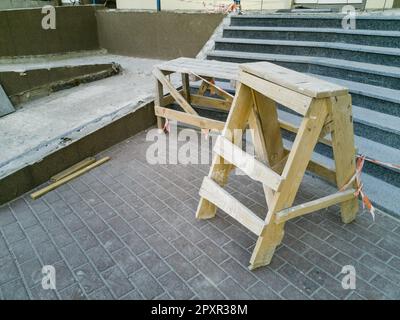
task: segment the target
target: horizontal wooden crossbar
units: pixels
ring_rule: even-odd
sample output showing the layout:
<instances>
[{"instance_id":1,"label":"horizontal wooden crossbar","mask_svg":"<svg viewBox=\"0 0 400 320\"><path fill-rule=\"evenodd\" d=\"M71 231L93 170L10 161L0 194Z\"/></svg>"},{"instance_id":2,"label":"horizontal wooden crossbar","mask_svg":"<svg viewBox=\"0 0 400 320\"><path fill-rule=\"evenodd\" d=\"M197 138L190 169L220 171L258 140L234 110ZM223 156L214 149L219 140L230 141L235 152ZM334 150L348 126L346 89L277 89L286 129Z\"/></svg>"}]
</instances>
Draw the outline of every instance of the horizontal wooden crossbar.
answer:
<instances>
[{"instance_id":1,"label":"horizontal wooden crossbar","mask_svg":"<svg viewBox=\"0 0 400 320\"><path fill-rule=\"evenodd\" d=\"M312 101L312 98L302 94L280 86L276 84L257 77L248 73L242 71L239 75L239 81L251 88L265 95L276 102L285 106L289 108L302 115L306 114Z\"/></svg>"},{"instance_id":2,"label":"horizontal wooden crossbar","mask_svg":"<svg viewBox=\"0 0 400 320\"><path fill-rule=\"evenodd\" d=\"M234 165L248 175L252 179L260 182L275 191L279 191L279 189L283 180L281 176L265 165L257 160L252 156L242 150L242 149L235 145L225 138L219 135L216 142L213 151L229 162Z\"/></svg>"},{"instance_id":3,"label":"horizontal wooden crossbar","mask_svg":"<svg viewBox=\"0 0 400 320\"><path fill-rule=\"evenodd\" d=\"M228 214L233 218L246 227L256 235L260 235L263 230L264 226L264 221L256 215L249 209L231 195L210 178L209 177L205 177L199 192L200 196L206 199Z\"/></svg>"},{"instance_id":4,"label":"horizontal wooden crossbar","mask_svg":"<svg viewBox=\"0 0 400 320\"><path fill-rule=\"evenodd\" d=\"M192 103L192 104L202 106L212 107L218 109L226 111L229 111L231 106L231 102L221 99L214 98L195 94L191 94L190 99Z\"/></svg>"},{"instance_id":5,"label":"horizontal wooden crossbar","mask_svg":"<svg viewBox=\"0 0 400 320\"><path fill-rule=\"evenodd\" d=\"M276 214L275 223L282 223L296 217L304 215L327 207L349 200L355 197L354 192L355 194L355 189L348 189L350 190L341 191L331 195L299 205L286 209L281 211Z\"/></svg>"},{"instance_id":6,"label":"horizontal wooden crossbar","mask_svg":"<svg viewBox=\"0 0 400 320\"><path fill-rule=\"evenodd\" d=\"M204 129L208 129L223 130L225 124L224 122L207 118L196 115L190 114L183 112L167 108L155 106L155 115L161 117L182 122L191 125Z\"/></svg>"}]
</instances>

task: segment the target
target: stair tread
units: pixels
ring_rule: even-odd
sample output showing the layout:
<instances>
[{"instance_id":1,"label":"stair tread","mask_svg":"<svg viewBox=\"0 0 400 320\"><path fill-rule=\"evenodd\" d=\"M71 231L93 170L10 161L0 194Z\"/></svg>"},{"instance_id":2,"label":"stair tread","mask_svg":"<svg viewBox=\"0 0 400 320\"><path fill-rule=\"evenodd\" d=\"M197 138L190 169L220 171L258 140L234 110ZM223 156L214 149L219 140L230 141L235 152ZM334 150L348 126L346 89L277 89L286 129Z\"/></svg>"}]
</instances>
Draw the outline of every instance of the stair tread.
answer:
<instances>
[{"instance_id":1,"label":"stair tread","mask_svg":"<svg viewBox=\"0 0 400 320\"><path fill-rule=\"evenodd\" d=\"M272 27L250 26L225 26L223 30L228 30L259 31L282 31L295 32L328 33L353 34L359 35L374 36L400 37L400 31L384 30L379 30L357 29L330 28L311 28L289 27Z\"/></svg>"},{"instance_id":2,"label":"stair tread","mask_svg":"<svg viewBox=\"0 0 400 320\"><path fill-rule=\"evenodd\" d=\"M312 47L316 47L336 49L351 51L373 53L387 55L391 55L400 56L400 49L396 48L388 47L384 47L364 45L348 43L333 42L311 41L284 40L264 39L233 38L217 38L214 42L225 43L231 43L254 44L268 45L287 46Z\"/></svg>"},{"instance_id":3,"label":"stair tread","mask_svg":"<svg viewBox=\"0 0 400 320\"><path fill-rule=\"evenodd\" d=\"M368 157L385 162L394 163L400 163L400 153L398 149L376 142L365 138L360 136L355 135L355 143L359 154L363 154ZM283 110L279 110L279 119L283 120L299 126L301 121L301 117L297 115L287 112Z\"/></svg>"},{"instance_id":4,"label":"stair tread","mask_svg":"<svg viewBox=\"0 0 400 320\"><path fill-rule=\"evenodd\" d=\"M394 195L400 194L400 188L379 179L366 173L362 173L361 179L364 184L364 191L377 207L383 208L387 212L399 216L400 214L400 203ZM311 159L319 163L323 164L329 168L334 169L334 163L332 159L316 152L314 152ZM284 146L287 148L291 148L292 142L284 138Z\"/></svg>"},{"instance_id":5,"label":"stair tread","mask_svg":"<svg viewBox=\"0 0 400 320\"><path fill-rule=\"evenodd\" d=\"M334 19L332 20L338 19L342 19L346 14L339 14L325 13L327 14L320 13L316 14L298 13L276 13L270 14L260 13L258 14L252 14L240 15L231 17L231 19L255 19L253 18L261 19L259 18L266 19L296 19L300 18L307 19ZM391 20L400 21L400 15L376 15L366 14L360 15L359 13L356 17L357 19L368 20L385 20L383 21Z\"/></svg>"},{"instance_id":6,"label":"stair tread","mask_svg":"<svg viewBox=\"0 0 400 320\"><path fill-rule=\"evenodd\" d=\"M213 50L207 55L212 56L221 57L244 58L258 61L262 60L269 61L298 62L299 63L308 63L327 66L342 69L352 70L362 72L392 77L400 79L400 68L391 66L379 65L360 62L345 60L321 57L306 56L259 53L252 53L238 51L218 50Z\"/></svg>"},{"instance_id":7,"label":"stair tread","mask_svg":"<svg viewBox=\"0 0 400 320\"><path fill-rule=\"evenodd\" d=\"M314 76L326 81L342 85L349 88L350 92L385 100L400 104L400 90L398 90L367 84L346 80L335 78L319 75L311 74Z\"/></svg>"},{"instance_id":8,"label":"stair tread","mask_svg":"<svg viewBox=\"0 0 400 320\"><path fill-rule=\"evenodd\" d=\"M382 113L353 105L352 108L355 121L379 128L379 129L387 131L400 135L400 118L395 116Z\"/></svg>"}]
</instances>

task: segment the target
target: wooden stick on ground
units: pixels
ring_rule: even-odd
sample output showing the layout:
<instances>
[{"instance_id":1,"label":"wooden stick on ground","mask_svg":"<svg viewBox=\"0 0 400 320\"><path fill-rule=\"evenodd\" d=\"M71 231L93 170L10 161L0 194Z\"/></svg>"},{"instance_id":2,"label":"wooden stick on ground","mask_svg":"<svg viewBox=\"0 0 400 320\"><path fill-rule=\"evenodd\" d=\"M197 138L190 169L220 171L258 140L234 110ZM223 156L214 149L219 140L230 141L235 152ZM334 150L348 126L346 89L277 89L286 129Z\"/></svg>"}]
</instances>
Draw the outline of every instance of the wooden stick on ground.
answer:
<instances>
[{"instance_id":1,"label":"wooden stick on ground","mask_svg":"<svg viewBox=\"0 0 400 320\"><path fill-rule=\"evenodd\" d=\"M102 164L110 160L110 157L105 157L95 162L90 165L83 168L61 179L56 182L49 185L42 189L35 192L31 194L31 198L35 200L46 194L51 191L81 175Z\"/></svg>"},{"instance_id":2,"label":"wooden stick on ground","mask_svg":"<svg viewBox=\"0 0 400 320\"><path fill-rule=\"evenodd\" d=\"M51 182L56 182L69 175L89 165L97 161L96 160L94 157L89 157L85 159L68 168L53 176L50 179Z\"/></svg>"}]
</instances>

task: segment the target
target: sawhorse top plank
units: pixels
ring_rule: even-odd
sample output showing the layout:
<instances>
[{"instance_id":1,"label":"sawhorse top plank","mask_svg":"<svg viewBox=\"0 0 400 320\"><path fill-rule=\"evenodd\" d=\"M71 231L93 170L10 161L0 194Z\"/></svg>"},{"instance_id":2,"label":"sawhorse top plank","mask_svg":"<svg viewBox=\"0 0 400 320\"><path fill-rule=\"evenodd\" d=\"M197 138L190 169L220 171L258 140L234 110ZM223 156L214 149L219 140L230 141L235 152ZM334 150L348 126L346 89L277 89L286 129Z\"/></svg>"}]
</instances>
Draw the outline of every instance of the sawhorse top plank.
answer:
<instances>
[{"instance_id":1,"label":"sawhorse top plank","mask_svg":"<svg viewBox=\"0 0 400 320\"><path fill-rule=\"evenodd\" d=\"M159 70L170 72L174 72L190 74L196 74L205 77L215 78L229 80L237 80L238 75L239 71L239 64L233 63L216 61L212 60L202 60L190 58L186 58L182 57L161 64L156 66Z\"/></svg>"}]
</instances>

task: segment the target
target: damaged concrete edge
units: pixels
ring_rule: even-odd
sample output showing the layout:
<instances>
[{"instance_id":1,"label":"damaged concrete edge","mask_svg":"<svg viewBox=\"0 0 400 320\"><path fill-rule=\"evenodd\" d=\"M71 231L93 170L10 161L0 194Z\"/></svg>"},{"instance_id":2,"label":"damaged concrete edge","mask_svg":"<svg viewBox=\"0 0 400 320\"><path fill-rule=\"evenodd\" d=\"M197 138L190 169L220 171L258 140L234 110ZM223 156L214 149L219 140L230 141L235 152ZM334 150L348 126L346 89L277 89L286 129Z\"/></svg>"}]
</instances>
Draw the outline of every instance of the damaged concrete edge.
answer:
<instances>
[{"instance_id":1,"label":"damaged concrete edge","mask_svg":"<svg viewBox=\"0 0 400 320\"><path fill-rule=\"evenodd\" d=\"M156 121L154 110L153 97L150 97L134 110L132 110L132 103L117 112L110 114L94 121L82 128L77 128L65 137L60 137L50 142L39 151L43 156L42 160L24 159L20 168L0 180L0 205L12 200L17 197L31 190L49 180L50 177L84 159L94 155L154 125ZM40 156L36 153L36 157Z\"/></svg>"},{"instance_id":2,"label":"damaged concrete edge","mask_svg":"<svg viewBox=\"0 0 400 320\"><path fill-rule=\"evenodd\" d=\"M51 93L70 88L83 84L107 78L121 73L122 67L118 64L113 62L111 63L73 66L67 66L44 69L35 69L27 70L22 72L18 71L12 71L0 72L0 82L4 87L10 99L15 106L34 99L50 95ZM45 79L49 79L49 81L38 85L38 81L31 81L36 78Z\"/></svg>"}]
</instances>

